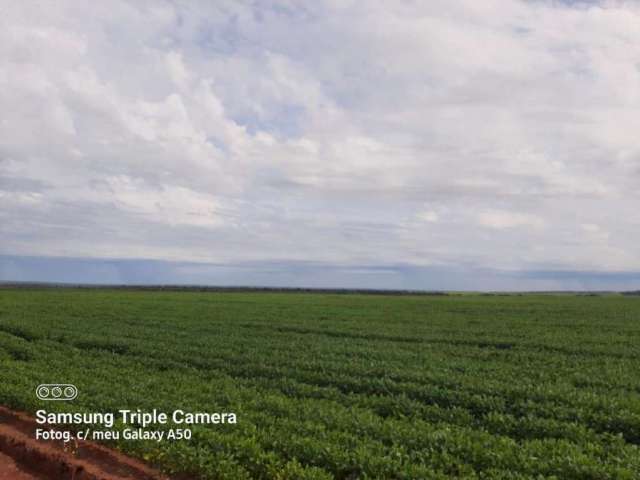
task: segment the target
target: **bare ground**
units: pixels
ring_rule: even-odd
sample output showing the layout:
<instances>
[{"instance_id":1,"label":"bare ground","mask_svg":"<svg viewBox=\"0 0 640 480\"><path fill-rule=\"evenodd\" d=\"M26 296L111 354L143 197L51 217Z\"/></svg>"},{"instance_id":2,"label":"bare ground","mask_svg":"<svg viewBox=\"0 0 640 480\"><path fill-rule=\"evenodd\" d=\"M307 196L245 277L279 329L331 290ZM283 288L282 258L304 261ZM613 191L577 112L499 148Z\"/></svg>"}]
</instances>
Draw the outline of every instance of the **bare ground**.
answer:
<instances>
[{"instance_id":1,"label":"bare ground","mask_svg":"<svg viewBox=\"0 0 640 480\"><path fill-rule=\"evenodd\" d=\"M0 480L168 480L168 478L141 462L130 458L121 453L94 443L83 441L64 443L60 441L35 441L35 429L44 427L36 424L33 418L23 413L0 406Z\"/></svg>"}]
</instances>

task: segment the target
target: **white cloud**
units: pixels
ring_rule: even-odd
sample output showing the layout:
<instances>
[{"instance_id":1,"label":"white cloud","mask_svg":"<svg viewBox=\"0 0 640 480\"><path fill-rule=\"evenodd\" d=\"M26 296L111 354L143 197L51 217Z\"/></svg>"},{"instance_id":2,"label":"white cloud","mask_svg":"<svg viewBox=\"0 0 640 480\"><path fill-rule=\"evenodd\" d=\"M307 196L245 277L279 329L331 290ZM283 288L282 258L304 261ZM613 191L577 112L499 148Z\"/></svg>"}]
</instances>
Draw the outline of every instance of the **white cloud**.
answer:
<instances>
[{"instance_id":1,"label":"white cloud","mask_svg":"<svg viewBox=\"0 0 640 480\"><path fill-rule=\"evenodd\" d=\"M498 229L503 229L519 227L526 227L541 228L544 224L543 220L538 217L532 215L506 211L491 210L483 212L478 215L478 222L481 226Z\"/></svg>"},{"instance_id":2,"label":"white cloud","mask_svg":"<svg viewBox=\"0 0 640 480\"><path fill-rule=\"evenodd\" d=\"M439 217L438 213L432 210L427 210L425 211L420 212L415 216L419 219L425 222L431 223L435 223L439 221Z\"/></svg>"},{"instance_id":3,"label":"white cloud","mask_svg":"<svg viewBox=\"0 0 640 480\"><path fill-rule=\"evenodd\" d=\"M195 192L182 187L168 186L162 186L156 189L151 189L142 182L133 181L128 177L116 177L106 179L107 186L118 207L137 216L142 216L144 220L151 222L161 222L172 226L179 225L186 225L206 227L214 227L223 223L217 212L218 201L214 197Z\"/></svg>"},{"instance_id":4,"label":"white cloud","mask_svg":"<svg viewBox=\"0 0 640 480\"><path fill-rule=\"evenodd\" d=\"M324 1L278 10L269 2L251 5L240 2L130 2L117 0L108 3L56 2L55 7L27 2L1 2L0 37L0 222L0 254L109 256L212 260L219 262L301 260L341 263L468 264L514 268L640 269L640 254L633 240L640 235L640 149L634 124L640 104L639 32L640 6L616 1L577 7L558 2L446 0L428 2Z\"/></svg>"},{"instance_id":5,"label":"white cloud","mask_svg":"<svg viewBox=\"0 0 640 480\"><path fill-rule=\"evenodd\" d=\"M584 231L588 233L599 233L601 230L599 226L595 224L582 224L581 226Z\"/></svg>"}]
</instances>

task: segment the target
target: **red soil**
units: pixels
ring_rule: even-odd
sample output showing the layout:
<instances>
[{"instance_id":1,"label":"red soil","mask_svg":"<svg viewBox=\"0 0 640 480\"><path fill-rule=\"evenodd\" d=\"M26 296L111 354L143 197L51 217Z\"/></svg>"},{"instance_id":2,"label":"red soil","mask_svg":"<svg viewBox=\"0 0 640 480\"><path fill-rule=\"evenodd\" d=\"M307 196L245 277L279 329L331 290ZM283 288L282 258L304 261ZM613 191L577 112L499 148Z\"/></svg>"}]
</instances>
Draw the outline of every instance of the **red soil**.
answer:
<instances>
[{"instance_id":1,"label":"red soil","mask_svg":"<svg viewBox=\"0 0 640 480\"><path fill-rule=\"evenodd\" d=\"M130 458L118 452L92 442L81 441L65 444L60 441L35 441L35 428L43 428L43 425L37 425L34 419L23 413L12 411L0 405L0 480L168 480L168 478L139 461Z\"/></svg>"},{"instance_id":2,"label":"red soil","mask_svg":"<svg viewBox=\"0 0 640 480\"><path fill-rule=\"evenodd\" d=\"M46 480L46 477L39 475L34 472L30 472L27 468L16 463L12 457L0 453L0 480Z\"/></svg>"}]
</instances>

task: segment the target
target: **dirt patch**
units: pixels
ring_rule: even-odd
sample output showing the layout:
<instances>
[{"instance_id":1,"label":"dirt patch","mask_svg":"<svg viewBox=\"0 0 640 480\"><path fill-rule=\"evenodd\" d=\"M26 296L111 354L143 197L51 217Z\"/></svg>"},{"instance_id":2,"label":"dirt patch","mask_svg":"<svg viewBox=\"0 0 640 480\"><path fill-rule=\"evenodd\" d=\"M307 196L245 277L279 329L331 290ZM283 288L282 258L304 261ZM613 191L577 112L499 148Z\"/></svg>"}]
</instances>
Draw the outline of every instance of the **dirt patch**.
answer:
<instances>
[{"instance_id":1,"label":"dirt patch","mask_svg":"<svg viewBox=\"0 0 640 480\"><path fill-rule=\"evenodd\" d=\"M0 406L0 480L168 480L168 478L141 462L130 458L118 452L92 442L82 441L73 441L66 444L60 441L35 441L35 429L44 427L37 424L33 418L23 413L14 411Z\"/></svg>"},{"instance_id":2,"label":"dirt patch","mask_svg":"<svg viewBox=\"0 0 640 480\"><path fill-rule=\"evenodd\" d=\"M40 475L35 472L31 472L26 466L16 463L14 459L7 455L0 453L0 480L47 480L47 477Z\"/></svg>"}]
</instances>

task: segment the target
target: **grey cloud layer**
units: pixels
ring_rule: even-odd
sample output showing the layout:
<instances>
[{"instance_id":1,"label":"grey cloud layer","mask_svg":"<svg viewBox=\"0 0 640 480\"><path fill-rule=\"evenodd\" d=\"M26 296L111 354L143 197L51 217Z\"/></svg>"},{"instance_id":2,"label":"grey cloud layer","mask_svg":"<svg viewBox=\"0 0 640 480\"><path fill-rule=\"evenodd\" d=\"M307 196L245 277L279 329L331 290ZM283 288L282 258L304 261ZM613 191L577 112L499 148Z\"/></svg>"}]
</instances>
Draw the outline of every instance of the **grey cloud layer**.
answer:
<instances>
[{"instance_id":1,"label":"grey cloud layer","mask_svg":"<svg viewBox=\"0 0 640 480\"><path fill-rule=\"evenodd\" d=\"M138 258L219 263L311 261L336 265L472 266L517 270L640 271L640 250L636 245L640 232L640 144L636 138L640 99L640 8L630 2L578 3L510 1L350 2L327 1L306 4L258 2L56 2L55 7L29 2L3 2L0 29L0 254L112 258Z\"/></svg>"}]
</instances>

